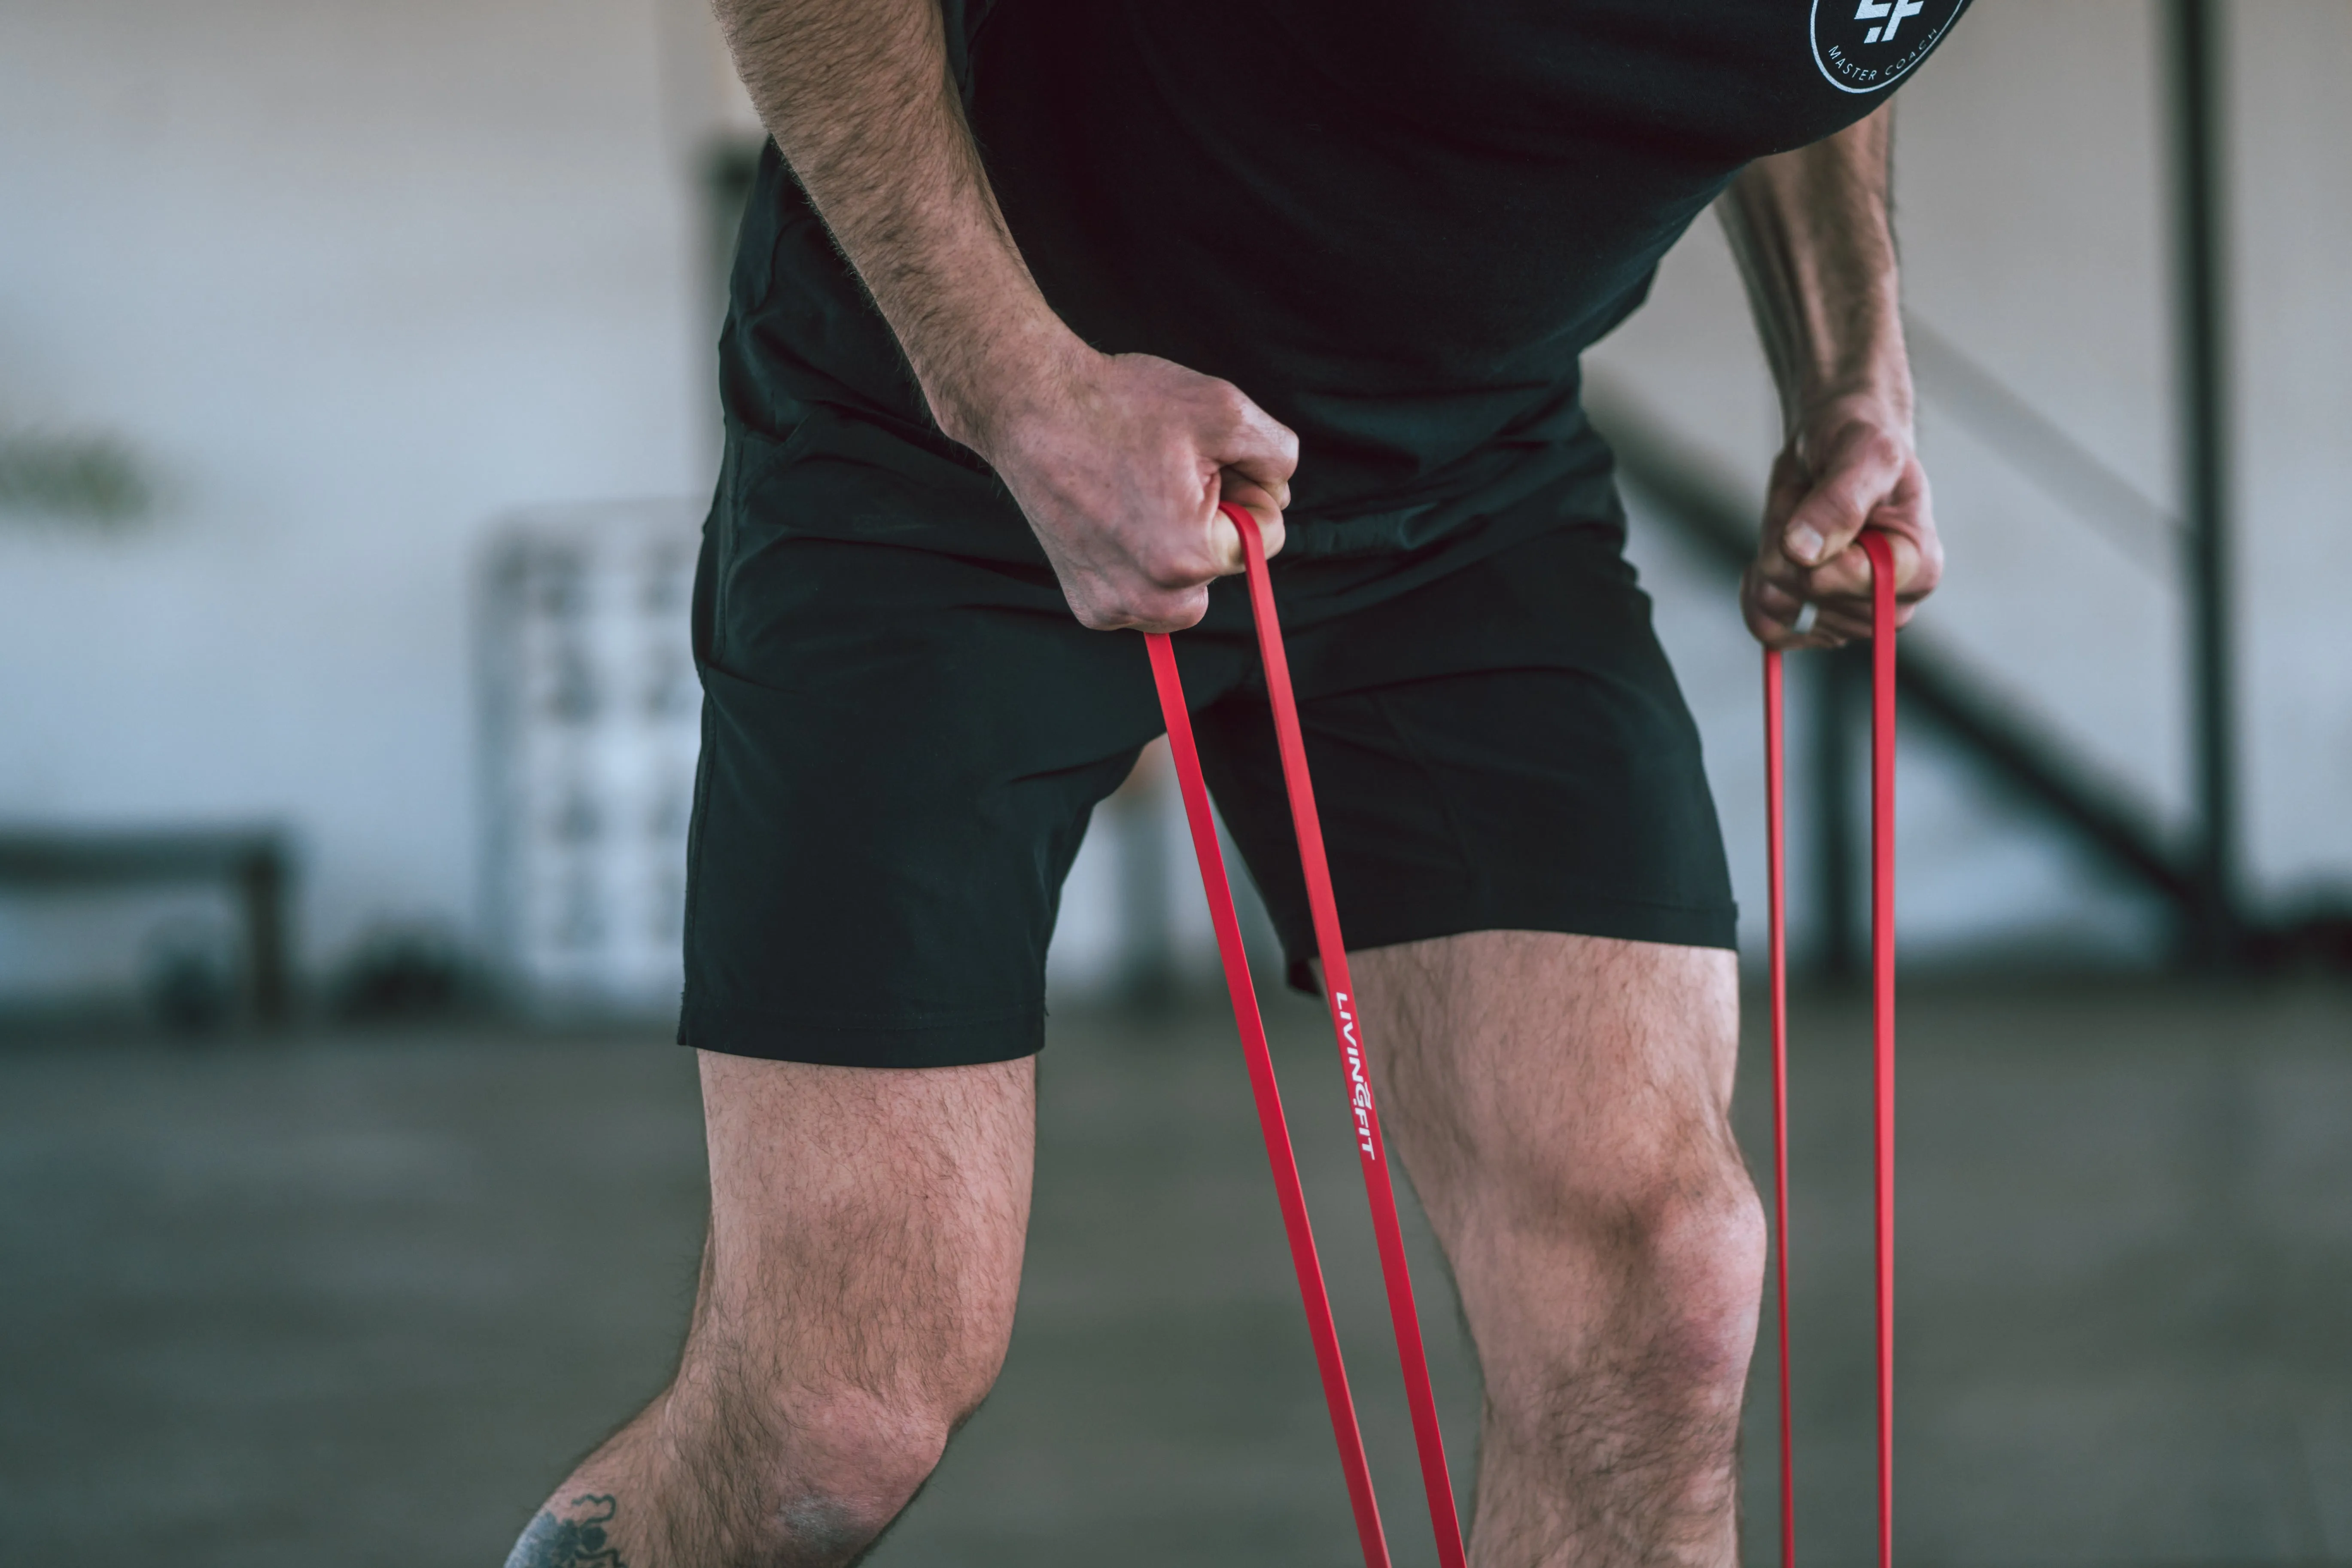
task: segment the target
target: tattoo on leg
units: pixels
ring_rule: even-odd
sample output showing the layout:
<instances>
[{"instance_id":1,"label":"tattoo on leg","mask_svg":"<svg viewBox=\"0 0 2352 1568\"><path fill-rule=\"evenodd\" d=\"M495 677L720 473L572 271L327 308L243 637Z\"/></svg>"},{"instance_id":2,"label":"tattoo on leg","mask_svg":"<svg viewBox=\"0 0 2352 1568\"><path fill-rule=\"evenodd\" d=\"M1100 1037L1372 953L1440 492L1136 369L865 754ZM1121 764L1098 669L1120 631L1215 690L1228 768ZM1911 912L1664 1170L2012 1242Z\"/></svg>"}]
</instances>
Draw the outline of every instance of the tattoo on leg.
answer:
<instances>
[{"instance_id":1,"label":"tattoo on leg","mask_svg":"<svg viewBox=\"0 0 2352 1568\"><path fill-rule=\"evenodd\" d=\"M572 1517L561 1518L551 1510L541 1513L522 1535L504 1568L628 1568L617 1549L610 1544L605 1528L617 1511L616 1499L611 1495L587 1494L573 1499L568 1511Z\"/></svg>"}]
</instances>

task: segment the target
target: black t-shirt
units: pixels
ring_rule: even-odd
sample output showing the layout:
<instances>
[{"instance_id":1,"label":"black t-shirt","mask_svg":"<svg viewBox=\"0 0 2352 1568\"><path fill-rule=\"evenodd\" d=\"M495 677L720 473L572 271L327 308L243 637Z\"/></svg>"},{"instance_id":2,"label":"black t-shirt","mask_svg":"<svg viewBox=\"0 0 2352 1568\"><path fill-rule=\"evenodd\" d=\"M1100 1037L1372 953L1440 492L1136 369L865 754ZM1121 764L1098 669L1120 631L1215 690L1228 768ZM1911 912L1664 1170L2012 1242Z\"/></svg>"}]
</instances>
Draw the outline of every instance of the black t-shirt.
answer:
<instances>
[{"instance_id":1,"label":"black t-shirt","mask_svg":"<svg viewBox=\"0 0 2352 1568\"><path fill-rule=\"evenodd\" d=\"M1286 561L1486 552L1548 526L1616 520L1608 452L1579 407L1579 355L1642 302L1659 258L1748 161L1832 135L1873 110L1944 35L1968 0L949 0L950 43L975 132L1014 237L1054 308L1098 349L1152 353L1232 381L1301 437ZM771 147L745 223L723 355L725 399L741 445L830 465L803 527L1009 560L1039 557L1007 494L933 426L894 342ZM948 500L972 515L936 515Z\"/></svg>"}]
</instances>

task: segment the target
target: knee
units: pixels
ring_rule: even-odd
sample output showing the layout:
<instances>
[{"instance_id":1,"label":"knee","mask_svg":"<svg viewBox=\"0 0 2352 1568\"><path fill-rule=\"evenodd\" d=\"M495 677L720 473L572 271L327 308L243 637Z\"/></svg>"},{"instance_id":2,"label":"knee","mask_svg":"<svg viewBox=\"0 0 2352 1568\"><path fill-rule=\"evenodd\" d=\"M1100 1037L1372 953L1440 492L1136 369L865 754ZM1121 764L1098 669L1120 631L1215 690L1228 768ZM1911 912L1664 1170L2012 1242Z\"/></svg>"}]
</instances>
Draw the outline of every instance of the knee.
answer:
<instances>
[{"instance_id":1,"label":"knee","mask_svg":"<svg viewBox=\"0 0 2352 1568\"><path fill-rule=\"evenodd\" d=\"M1742 1386L1754 1343L1768 1241L1762 1206L1743 1166L1733 1161L1701 1184L1664 1196L1650 1205L1642 1224L1640 1254L1663 1310L1661 1351L1668 1366L1678 1369L1687 1382L1711 1388Z\"/></svg>"},{"instance_id":2,"label":"knee","mask_svg":"<svg viewBox=\"0 0 2352 1568\"><path fill-rule=\"evenodd\" d=\"M684 1375L671 1400L677 1453L689 1474L708 1537L700 1554L685 1558L751 1568L831 1568L855 1561L904 1509L938 1464L949 1438L986 1392L984 1383L967 1391L899 1388L889 1393L849 1385L777 1392L741 1385L688 1390Z\"/></svg>"},{"instance_id":3,"label":"knee","mask_svg":"<svg viewBox=\"0 0 2352 1568\"><path fill-rule=\"evenodd\" d=\"M1767 1244L1763 1210L1743 1165L1728 1148L1690 1157L1582 1196L1579 1226L1601 1279L1616 1283L1615 1337L1622 1343L1634 1342L1650 1375L1700 1397L1743 1385L1756 1331Z\"/></svg>"},{"instance_id":4,"label":"knee","mask_svg":"<svg viewBox=\"0 0 2352 1568\"><path fill-rule=\"evenodd\" d=\"M886 1397L863 1390L839 1390L789 1401L775 1423L779 1441L765 1458L764 1552L752 1561L779 1568L848 1563L872 1542L905 1507L936 1468L950 1434L963 1414L924 1397Z\"/></svg>"},{"instance_id":5,"label":"knee","mask_svg":"<svg viewBox=\"0 0 2352 1568\"><path fill-rule=\"evenodd\" d=\"M1766 1247L1764 1213L1728 1135L1678 1139L1671 1154L1654 1143L1645 1152L1560 1160L1552 1153L1520 1165L1489 1213L1506 1223L1481 1226L1481 1264L1464 1287L1485 1298L1502 1289L1495 1326L1550 1372L1535 1377L1528 1393L1562 1379L1573 1382L1612 1366L1665 1397L1706 1405L1742 1385L1755 1334Z\"/></svg>"},{"instance_id":6,"label":"knee","mask_svg":"<svg viewBox=\"0 0 2352 1568\"><path fill-rule=\"evenodd\" d=\"M1616 1173L1603 1182L1589 1168L1574 1181L1554 1181L1546 1202L1523 1207L1510 1239L1490 1233L1486 1258L1517 1279L1498 1301L1494 1271L1460 1275L1486 1373L1486 1429L1499 1452L1546 1457L1653 1490L1662 1515L1692 1509L1710 1519L1727 1516L1741 1403L1755 1336L1764 1256L1763 1213L1744 1169L1735 1158Z\"/></svg>"}]
</instances>

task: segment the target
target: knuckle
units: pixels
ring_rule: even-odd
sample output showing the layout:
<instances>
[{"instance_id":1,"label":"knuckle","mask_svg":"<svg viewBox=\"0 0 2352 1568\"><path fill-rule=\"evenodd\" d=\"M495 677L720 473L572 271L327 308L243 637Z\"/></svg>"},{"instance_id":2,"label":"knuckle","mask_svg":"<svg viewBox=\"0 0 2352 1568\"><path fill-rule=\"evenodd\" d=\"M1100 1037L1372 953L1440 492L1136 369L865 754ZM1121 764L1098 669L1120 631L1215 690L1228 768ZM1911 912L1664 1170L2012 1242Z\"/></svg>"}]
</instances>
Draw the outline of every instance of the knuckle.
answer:
<instances>
[{"instance_id":1,"label":"knuckle","mask_svg":"<svg viewBox=\"0 0 2352 1568\"><path fill-rule=\"evenodd\" d=\"M1208 595L1205 588L1195 587L1176 598L1164 620L1169 630L1182 630L1196 625L1204 617L1208 605Z\"/></svg>"},{"instance_id":2,"label":"knuckle","mask_svg":"<svg viewBox=\"0 0 2352 1568\"><path fill-rule=\"evenodd\" d=\"M1208 602L1205 589L1196 587L1188 590L1173 591L1132 600L1129 617L1122 624L1146 632L1163 633L1179 631L1193 626L1204 616Z\"/></svg>"},{"instance_id":3,"label":"knuckle","mask_svg":"<svg viewBox=\"0 0 2352 1568\"><path fill-rule=\"evenodd\" d=\"M1171 544L1155 546L1147 552L1139 563L1147 581L1156 589L1175 592L1194 588L1214 573L1204 565L1196 552Z\"/></svg>"}]
</instances>

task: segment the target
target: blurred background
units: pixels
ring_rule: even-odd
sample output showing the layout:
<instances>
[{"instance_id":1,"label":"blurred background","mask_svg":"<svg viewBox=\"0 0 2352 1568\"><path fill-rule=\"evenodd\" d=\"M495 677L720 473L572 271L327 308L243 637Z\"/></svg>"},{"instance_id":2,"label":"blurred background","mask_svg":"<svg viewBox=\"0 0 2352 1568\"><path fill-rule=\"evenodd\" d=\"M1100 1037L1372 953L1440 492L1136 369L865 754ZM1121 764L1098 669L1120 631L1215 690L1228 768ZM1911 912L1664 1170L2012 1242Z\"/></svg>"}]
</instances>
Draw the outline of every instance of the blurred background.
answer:
<instances>
[{"instance_id":1,"label":"blurred background","mask_svg":"<svg viewBox=\"0 0 2352 1568\"><path fill-rule=\"evenodd\" d=\"M701 1152L691 1060L667 1045L698 710L684 604L718 442L712 361L723 268L761 135L697 0L0 2L0 1510L35 1561L494 1562L568 1462L661 1383L683 1325L700 1230ZM1923 445L1952 566L1904 646L1899 915L1905 971L1900 1545L1906 1558L1964 1564L2306 1564L2352 1560L2352 680L2341 605L2352 584L2352 196L2342 177L2352 13L2337 0L1981 0L1900 97L1897 193ZM1179 814L1153 757L1098 815L1062 906L1025 1312L1004 1384L877 1563L1347 1563L1353 1549ZM1637 559L1706 739L1753 963L1763 939L1758 660L1731 599L1780 425L1734 270L1710 222L1668 258L1649 308L1590 357L1595 415L1619 447ZM1862 670L1847 657L1792 661L1792 932L1797 959L1799 1499L1814 1557L1870 1557ZM1410 1453L1317 1008L1268 996L1401 1552L1419 1561ZM1457 1333L1436 1346L1458 1476L1470 1473L1477 1388ZM1775 1557L1777 1429L1749 1432L1751 1556Z\"/></svg>"}]
</instances>

